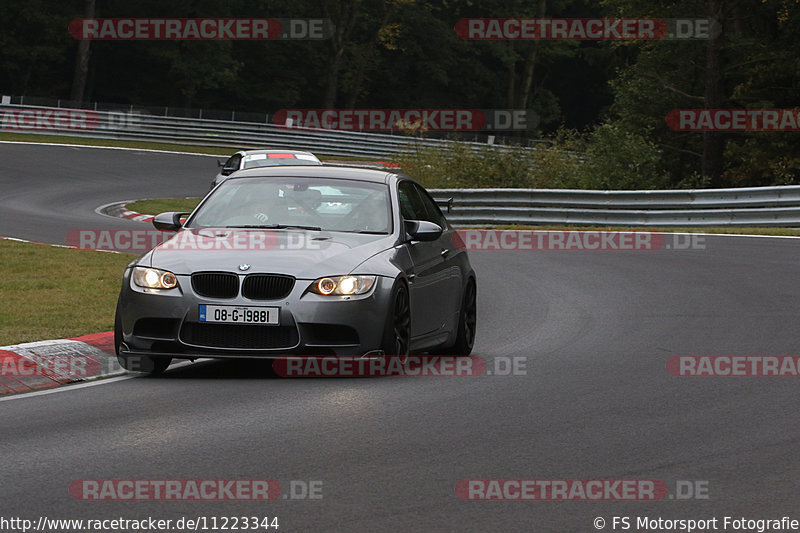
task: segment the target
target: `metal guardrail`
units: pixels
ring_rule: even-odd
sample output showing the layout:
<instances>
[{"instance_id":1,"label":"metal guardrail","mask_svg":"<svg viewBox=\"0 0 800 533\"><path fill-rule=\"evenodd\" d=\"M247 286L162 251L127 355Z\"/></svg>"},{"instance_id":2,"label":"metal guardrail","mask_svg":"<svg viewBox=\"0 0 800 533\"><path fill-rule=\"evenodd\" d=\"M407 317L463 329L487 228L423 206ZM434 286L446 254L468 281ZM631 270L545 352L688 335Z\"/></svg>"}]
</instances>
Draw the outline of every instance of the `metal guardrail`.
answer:
<instances>
[{"instance_id":1,"label":"metal guardrail","mask_svg":"<svg viewBox=\"0 0 800 533\"><path fill-rule=\"evenodd\" d=\"M454 205L447 218L457 224L562 224L638 226L800 226L800 186L753 188L653 191L605 191L521 189L444 189L432 191L438 196L453 197ZM442 147L449 141L370 133L302 128L289 128L266 123L242 122L151 115L133 110L110 111L19 105L10 103L9 96L0 99L0 131L8 131L184 144L200 144L232 149L274 147L305 149L324 155L379 158L412 150L419 146ZM476 149L486 145L482 143L459 141Z\"/></svg>"},{"instance_id":2,"label":"metal guardrail","mask_svg":"<svg viewBox=\"0 0 800 533\"><path fill-rule=\"evenodd\" d=\"M452 141L375 133L282 126L268 123L161 116L144 113L133 108L111 111L20 105L10 103L8 96L0 100L0 131L62 135L92 138L156 142L174 144L199 144L224 148L239 149L276 147L310 150L320 155L368 158L381 158L412 151L419 147L442 148ZM480 142L457 141L476 150L488 145ZM502 145L495 145L500 150L509 149Z\"/></svg>"},{"instance_id":3,"label":"metal guardrail","mask_svg":"<svg viewBox=\"0 0 800 533\"><path fill-rule=\"evenodd\" d=\"M446 217L456 225L549 224L631 226L800 226L800 186L781 186L752 188L644 191L607 191L520 189L431 189L433 196L453 198L453 209Z\"/></svg>"}]
</instances>

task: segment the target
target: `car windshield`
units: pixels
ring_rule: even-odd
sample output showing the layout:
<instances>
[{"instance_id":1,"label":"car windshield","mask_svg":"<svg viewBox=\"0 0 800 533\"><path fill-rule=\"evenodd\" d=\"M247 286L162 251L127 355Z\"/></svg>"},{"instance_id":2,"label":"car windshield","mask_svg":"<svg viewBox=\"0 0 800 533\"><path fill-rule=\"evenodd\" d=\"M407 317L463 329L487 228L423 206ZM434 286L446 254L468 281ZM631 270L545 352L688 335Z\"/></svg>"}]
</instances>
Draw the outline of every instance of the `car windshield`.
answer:
<instances>
[{"instance_id":1,"label":"car windshield","mask_svg":"<svg viewBox=\"0 0 800 533\"><path fill-rule=\"evenodd\" d=\"M356 180L294 177L289 178L273 177L267 178L253 177L232 179L221 184L193 215L186 225L191 228L230 227L257 228L283 228L292 227L315 230L384 234L391 233L391 210L387 185Z\"/></svg>"},{"instance_id":2,"label":"car windshield","mask_svg":"<svg viewBox=\"0 0 800 533\"><path fill-rule=\"evenodd\" d=\"M321 163L315 156L308 154L293 154L256 154L246 155L243 159L243 168L247 169L254 168L287 165L321 165Z\"/></svg>"}]
</instances>

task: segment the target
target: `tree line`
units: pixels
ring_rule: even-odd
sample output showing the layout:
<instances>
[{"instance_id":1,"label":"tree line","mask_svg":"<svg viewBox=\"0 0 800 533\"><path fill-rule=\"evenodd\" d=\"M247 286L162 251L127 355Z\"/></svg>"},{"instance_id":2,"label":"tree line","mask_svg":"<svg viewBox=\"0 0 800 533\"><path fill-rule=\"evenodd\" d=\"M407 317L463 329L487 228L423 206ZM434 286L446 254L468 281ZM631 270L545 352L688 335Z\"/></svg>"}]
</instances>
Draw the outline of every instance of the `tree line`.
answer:
<instances>
[{"instance_id":1,"label":"tree line","mask_svg":"<svg viewBox=\"0 0 800 533\"><path fill-rule=\"evenodd\" d=\"M0 93L140 105L240 110L269 113L291 108L425 108L532 109L539 118L536 129L515 134L550 140L553 146L581 151L593 159L594 171L604 174L595 181L609 188L736 186L800 183L800 131L675 131L665 119L674 109L796 109L800 95L800 2L796 0L297 0L141 0L133 3L128 0L0 0ZM71 21L80 17L246 18L325 18L333 22L333 34L326 40L210 41L77 41L67 31ZM671 40L464 40L453 30L457 20L476 17L713 19L719 30L706 39Z\"/></svg>"}]
</instances>

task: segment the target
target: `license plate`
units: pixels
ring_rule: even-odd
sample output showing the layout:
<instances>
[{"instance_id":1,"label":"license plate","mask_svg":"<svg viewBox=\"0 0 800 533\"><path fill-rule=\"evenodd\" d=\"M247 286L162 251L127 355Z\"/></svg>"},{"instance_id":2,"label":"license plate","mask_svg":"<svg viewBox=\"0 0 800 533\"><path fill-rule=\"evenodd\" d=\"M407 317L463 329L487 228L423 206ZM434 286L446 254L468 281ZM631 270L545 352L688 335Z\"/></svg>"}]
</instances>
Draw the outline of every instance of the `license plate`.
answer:
<instances>
[{"instance_id":1,"label":"license plate","mask_svg":"<svg viewBox=\"0 0 800 533\"><path fill-rule=\"evenodd\" d=\"M279 307L273 307L224 306L209 305L199 305L199 321L213 323L256 324L279 325Z\"/></svg>"}]
</instances>

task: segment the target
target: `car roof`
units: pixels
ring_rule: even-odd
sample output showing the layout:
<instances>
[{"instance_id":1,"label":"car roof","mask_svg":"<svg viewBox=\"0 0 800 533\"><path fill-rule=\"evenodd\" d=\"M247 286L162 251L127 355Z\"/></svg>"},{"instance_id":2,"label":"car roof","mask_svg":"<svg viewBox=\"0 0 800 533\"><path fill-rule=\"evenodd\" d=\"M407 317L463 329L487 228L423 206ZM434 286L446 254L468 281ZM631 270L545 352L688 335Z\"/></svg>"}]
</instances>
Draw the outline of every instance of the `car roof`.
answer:
<instances>
[{"instance_id":1,"label":"car roof","mask_svg":"<svg viewBox=\"0 0 800 533\"><path fill-rule=\"evenodd\" d=\"M255 149L251 150L243 150L236 152L244 155L267 154L279 153L311 155L317 157L316 155L311 152L302 150L286 149Z\"/></svg>"},{"instance_id":2,"label":"car roof","mask_svg":"<svg viewBox=\"0 0 800 533\"><path fill-rule=\"evenodd\" d=\"M256 177L313 177L333 179L347 179L382 183L386 183L399 173L382 170L353 167L332 167L307 165L309 166L284 166L264 167L240 170L232 174L228 179L231 180Z\"/></svg>"}]
</instances>

